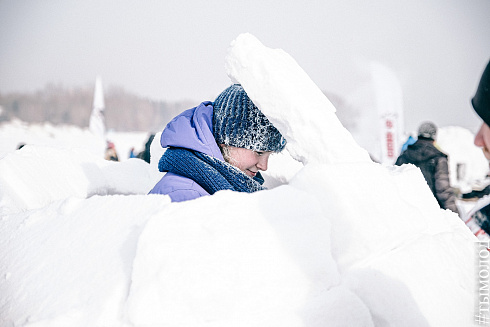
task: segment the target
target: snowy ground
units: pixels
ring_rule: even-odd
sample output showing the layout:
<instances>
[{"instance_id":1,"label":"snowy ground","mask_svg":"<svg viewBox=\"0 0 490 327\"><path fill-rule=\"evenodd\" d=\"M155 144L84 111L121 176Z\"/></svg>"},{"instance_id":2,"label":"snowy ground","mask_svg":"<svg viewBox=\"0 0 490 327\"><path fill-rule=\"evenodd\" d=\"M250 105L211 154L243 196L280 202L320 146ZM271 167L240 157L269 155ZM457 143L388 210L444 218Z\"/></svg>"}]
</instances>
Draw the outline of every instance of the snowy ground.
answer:
<instances>
[{"instance_id":1,"label":"snowy ground","mask_svg":"<svg viewBox=\"0 0 490 327\"><path fill-rule=\"evenodd\" d=\"M266 48L250 35L242 35L233 43L226 61L229 76L243 85L252 98L289 140L286 153L272 156L266 178L271 189L251 194L222 191L214 195L183 203L172 203L166 195L145 195L161 176L155 167L163 150L158 146L158 134L152 146L152 163L130 158L119 163L102 160L103 142L84 130L45 126L24 126L18 122L0 126L0 326L390 326L470 326L473 322L478 304L476 260L478 249L476 239L457 215L440 209L418 169L410 165L395 167L376 164L339 123L330 103L286 53ZM439 145L454 145L450 154L468 160L468 137L452 137L467 133L456 127L440 133ZM133 135L112 133L110 137L123 158L131 146L142 147L148 136L144 133ZM480 159L467 162L467 173L477 171ZM20 141L29 144L20 150L14 151ZM455 140L463 140L463 146L457 148ZM293 80L296 90L289 89Z\"/></svg>"}]
</instances>

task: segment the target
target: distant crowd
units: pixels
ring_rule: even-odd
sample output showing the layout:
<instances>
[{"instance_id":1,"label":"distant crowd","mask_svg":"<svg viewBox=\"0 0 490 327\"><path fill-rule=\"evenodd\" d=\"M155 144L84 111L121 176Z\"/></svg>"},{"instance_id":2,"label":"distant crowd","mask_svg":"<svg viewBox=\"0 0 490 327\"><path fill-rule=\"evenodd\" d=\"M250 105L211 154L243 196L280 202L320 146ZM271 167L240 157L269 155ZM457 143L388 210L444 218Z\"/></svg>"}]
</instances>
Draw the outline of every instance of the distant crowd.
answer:
<instances>
[{"instance_id":1,"label":"distant crowd","mask_svg":"<svg viewBox=\"0 0 490 327\"><path fill-rule=\"evenodd\" d=\"M150 163L150 147L153 140L156 134L150 134L150 135L146 142L143 150L139 153L135 153L135 148L133 147L131 148L127 158L138 158ZM114 142L108 141L107 142L104 159L112 161L120 161L119 157L116 150Z\"/></svg>"}]
</instances>

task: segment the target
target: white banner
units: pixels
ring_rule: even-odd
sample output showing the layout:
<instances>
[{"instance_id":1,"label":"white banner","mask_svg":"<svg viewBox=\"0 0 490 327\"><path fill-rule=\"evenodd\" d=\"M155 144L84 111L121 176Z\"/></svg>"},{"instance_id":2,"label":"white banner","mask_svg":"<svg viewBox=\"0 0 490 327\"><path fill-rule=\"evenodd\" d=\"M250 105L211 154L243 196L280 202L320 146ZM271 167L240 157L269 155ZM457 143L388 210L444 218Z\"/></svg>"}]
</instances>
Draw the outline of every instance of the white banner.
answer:
<instances>
[{"instance_id":1,"label":"white banner","mask_svg":"<svg viewBox=\"0 0 490 327\"><path fill-rule=\"evenodd\" d=\"M399 80L396 76L390 69L383 65L378 63L372 63L371 67L375 96L375 103L378 117L379 143L381 148L379 161L384 164L394 164L399 154L403 133L403 105L402 92Z\"/></svg>"}]
</instances>

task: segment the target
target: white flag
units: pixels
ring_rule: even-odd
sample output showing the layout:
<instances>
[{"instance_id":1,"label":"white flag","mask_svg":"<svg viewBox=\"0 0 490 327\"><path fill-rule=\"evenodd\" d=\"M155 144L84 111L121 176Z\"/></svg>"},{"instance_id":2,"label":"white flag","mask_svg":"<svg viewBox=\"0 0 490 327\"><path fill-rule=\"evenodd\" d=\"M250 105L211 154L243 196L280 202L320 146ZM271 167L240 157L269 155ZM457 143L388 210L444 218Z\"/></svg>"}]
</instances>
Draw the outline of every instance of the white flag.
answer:
<instances>
[{"instance_id":1,"label":"white flag","mask_svg":"<svg viewBox=\"0 0 490 327\"><path fill-rule=\"evenodd\" d=\"M105 124L104 111L105 107L103 91L101 79L99 76L96 79L94 95L93 107L90 119L89 128L93 134L105 139Z\"/></svg>"}]
</instances>

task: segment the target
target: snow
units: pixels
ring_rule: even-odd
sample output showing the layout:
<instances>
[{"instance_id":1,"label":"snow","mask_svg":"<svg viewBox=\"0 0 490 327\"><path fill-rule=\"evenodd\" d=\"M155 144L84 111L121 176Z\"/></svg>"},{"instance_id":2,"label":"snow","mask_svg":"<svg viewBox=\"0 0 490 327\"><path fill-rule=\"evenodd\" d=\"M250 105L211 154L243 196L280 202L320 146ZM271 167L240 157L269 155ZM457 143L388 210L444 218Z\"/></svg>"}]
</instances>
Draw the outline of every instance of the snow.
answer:
<instances>
[{"instance_id":1,"label":"snow","mask_svg":"<svg viewBox=\"0 0 490 327\"><path fill-rule=\"evenodd\" d=\"M226 70L232 81L240 83L254 102L288 141L288 151L296 159L305 164L309 162L323 162L327 163L361 161L370 161L368 153L357 144L349 133L341 124L335 114L335 108L322 92L289 54L280 49L272 49L265 47L252 34L242 34L232 42L226 61Z\"/></svg>"},{"instance_id":2,"label":"snow","mask_svg":"<svg viewBox=\"0 0 490 327\"><path fill-rule=\"evenodd\" d=\"M224 191L188 202L171 203L168 196L146 194L162 176L155 166L164 150L159 147L159 133L151 145L152 159L150 164L138 159L110 162L102 159L101 141L86 130L45 125L26 126L18 122L0 125L0 281L0 326L407 326L469 326L472 322L477 299L476 238L456 214L440 209L418 169L410 164L400 167L374 164L337 120L332 106L291 57L281 50L268 49L250 34L243 34L233 42L226 60L227 71L232 79L241 83L254 101L288 140L287 152L271 156L269 169L264 175L271 189L250 194ZM438 142L462 157L471 146L467 137L460 143L454 142L461 130L452 128L440 134ZM147 135L119 135L114 132L111 136L117 148L129 148L129 143L144 144ZM20 140L28 144L20 150L14 150Z\"/></svg>"}]
</instances>

